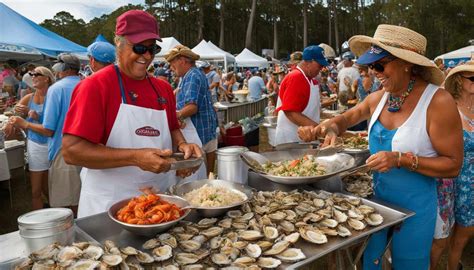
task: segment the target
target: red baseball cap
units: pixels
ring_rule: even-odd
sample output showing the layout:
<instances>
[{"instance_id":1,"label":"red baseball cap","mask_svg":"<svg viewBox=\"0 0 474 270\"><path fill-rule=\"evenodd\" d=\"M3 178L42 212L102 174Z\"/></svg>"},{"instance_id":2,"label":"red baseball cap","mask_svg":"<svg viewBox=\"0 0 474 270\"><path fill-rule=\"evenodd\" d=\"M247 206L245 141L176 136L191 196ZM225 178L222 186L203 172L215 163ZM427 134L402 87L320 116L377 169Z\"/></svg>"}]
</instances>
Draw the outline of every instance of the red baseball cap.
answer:
<instances>
[{"instance_id":1,"label":"red baseball cap","mask_svg":"<svg viewBox=\"0 0 474 270\"><path fill-rule=\"evenodd\" d=\"M144 11L140 10L131 10L124 13L117 18L115 34L125 36L134 44L139 43L145 40L152 39L156 40L161 41L159 34L159 26L157 20L150 14Z\"/></svg>"}]
</instances>

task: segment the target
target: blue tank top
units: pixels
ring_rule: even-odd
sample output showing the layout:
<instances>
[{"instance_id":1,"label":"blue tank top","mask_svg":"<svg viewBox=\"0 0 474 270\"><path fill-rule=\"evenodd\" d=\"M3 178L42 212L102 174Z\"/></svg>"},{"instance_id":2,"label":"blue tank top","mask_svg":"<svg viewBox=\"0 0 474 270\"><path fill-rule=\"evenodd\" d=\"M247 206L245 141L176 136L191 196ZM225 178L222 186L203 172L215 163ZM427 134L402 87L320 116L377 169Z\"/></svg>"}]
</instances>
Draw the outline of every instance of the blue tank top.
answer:
<instances>
[{"instance_id":1,"label":"blue tank top","mask_svg":"<svg viewBox=\"0 0 474 270\"><path fill-rule=\"evenodd\" d=\"M31 123L42 124L43 120L44 103L42 104L38 104L34 103L34 96L36 93L30 98L29 105L28 103L29 110L35 110L39 117L38 121L28 117L25 120ZM48 137L40 134L36 132L29 129L27 135L28 139L35 142L39 144L46 144L48 141Z\"/></svg>"}]
</instances>

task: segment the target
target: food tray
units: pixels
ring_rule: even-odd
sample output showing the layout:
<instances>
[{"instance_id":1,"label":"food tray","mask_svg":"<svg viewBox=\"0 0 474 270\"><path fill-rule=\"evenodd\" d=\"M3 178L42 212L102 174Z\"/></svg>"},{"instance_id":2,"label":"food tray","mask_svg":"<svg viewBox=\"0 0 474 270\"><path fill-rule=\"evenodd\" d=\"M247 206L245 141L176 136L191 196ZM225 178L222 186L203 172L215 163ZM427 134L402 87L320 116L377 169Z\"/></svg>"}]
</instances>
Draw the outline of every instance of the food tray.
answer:
<instances>
[{"instance_id":1,"label":"food tray","mask_svg":"<svg viewBox=\"0 0 474 270\"><path fill-rule=\"evenodd\" d=\"M323 175L315 176L294 177L270 175L258 169L258 166L246 163L257 173L270 180L281 184L292 185L311 184L323 179L326 179L344 172L356 166L356 161L351 155L344 153L335 153L332 151L321 151L317 149L292 149L294 150L268 152L260 153L266 160L261 159L257 160L259 157L253 158L260 163L258 164L263 164L267 161L276 162L278 161L298 159L308 154L316 156L317 162L322 164L329 172ZM248 151L249 152L242 153L241 156L252 155L252 152ZM247 159L241 158L245 161Z\"/></svg>"}]
</instances>

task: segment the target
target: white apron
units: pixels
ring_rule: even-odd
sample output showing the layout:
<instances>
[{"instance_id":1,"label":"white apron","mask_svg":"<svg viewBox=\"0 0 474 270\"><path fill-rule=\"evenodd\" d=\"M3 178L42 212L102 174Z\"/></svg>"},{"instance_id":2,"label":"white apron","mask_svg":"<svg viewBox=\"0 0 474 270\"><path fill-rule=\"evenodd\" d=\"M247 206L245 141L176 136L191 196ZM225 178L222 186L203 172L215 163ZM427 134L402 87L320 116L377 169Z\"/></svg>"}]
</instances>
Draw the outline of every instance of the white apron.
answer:
<instances>
[{"instance_id":1,"label":"white apron","mask_svg":"<svg viewBox=\"0 0 474 270\"><path fill-rule=\"evenodd\" d=\"M297 134L298 126L289 120L286 116L283 110L279 110L277 122L275 143L277 145L285 143L301 142ZM303 111L302 114L314 121L318 123L320 122L320 97L319 88L317 85L313 84L311 80L309 80L300 67L297 67L307 81L310 87L310 95L307 106ZM277 102L277 107L281 106L281 102L280 97ZM286 91L291 91L291 89L287 89Z\"/></svg>"},{"instance_id":2,"label":"white apron","mask_svg":"<svg viewBox=\"0 0 474 270\"><path fill-rule=\"evenodd\" d=\"M151 187L158 191L163 192L167 191L168 187L176 183L175 171L158 174L142 170L138 167L134 166L123 167L97 170L84 168L81 172L81 177L82 185L78 211L78 218L92 215L107 211L112 204L123 199L141 194L140 188ZM116 148L147 148L172 149L172 142L168 124L166 110L158 110L140 107L126 104L125 95L120 74L116 68L121 90L122 100L117 116L106 144L107 147ZM157 102L161 102L162 98L160 97Z\"/></svg>"},{"instance_id":3,"label":"white apron","mask_svg":"<svg viewBox=\"0 0 474 270\"><path fill-rule=\"evenodd\" d=\"M202 150L202 143L199 137L196 129L193 123L190 118L189 116L186 120L185 124L186 124L185 128L181 129L181 131L187 143L192 143L197 144ZM188 177L184 178L184 181L187 182L196 180L207 179L207 174L205 162L203 162L197 171ZM204 159L205 157L205 152L203 157Z\"/></svg>"}]
</instances>

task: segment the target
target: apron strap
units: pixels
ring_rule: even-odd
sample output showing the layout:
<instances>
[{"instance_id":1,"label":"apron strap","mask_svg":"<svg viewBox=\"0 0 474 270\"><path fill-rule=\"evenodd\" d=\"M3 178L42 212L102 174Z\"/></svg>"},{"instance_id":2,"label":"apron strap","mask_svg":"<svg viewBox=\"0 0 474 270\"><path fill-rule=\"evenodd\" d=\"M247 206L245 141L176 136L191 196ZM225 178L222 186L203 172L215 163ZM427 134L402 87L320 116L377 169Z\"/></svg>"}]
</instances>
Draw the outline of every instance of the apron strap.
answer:
<instances>
[{"instance_id":1,"label":"apron strap","mask_svg":"<svg viewBox=\"0 0 474 270\"><path fill-rule=\"evenodd\" d=\"M310 82L310 81L303 71L299 66L296 66L297 69L302 73L309 85L311 88L312 82Z\"/></svg>"},{"instance_id":2,"label":"apron strap","mask_svg":"<svg viewBox=\"0 0 474 270\"><path fill-rule=\"evenodd\" d=\"M121 91L122 101L125 104L127 104L125 96L125 92L121 75L117 65L115 64L114 63L114 67L118 78L120 90Z\"/></svg>"}]
</instances>

